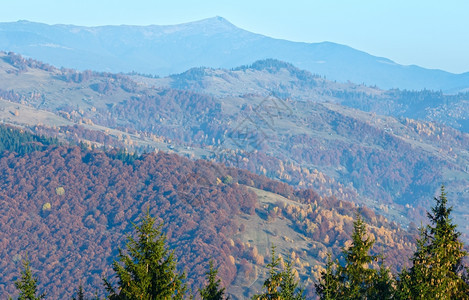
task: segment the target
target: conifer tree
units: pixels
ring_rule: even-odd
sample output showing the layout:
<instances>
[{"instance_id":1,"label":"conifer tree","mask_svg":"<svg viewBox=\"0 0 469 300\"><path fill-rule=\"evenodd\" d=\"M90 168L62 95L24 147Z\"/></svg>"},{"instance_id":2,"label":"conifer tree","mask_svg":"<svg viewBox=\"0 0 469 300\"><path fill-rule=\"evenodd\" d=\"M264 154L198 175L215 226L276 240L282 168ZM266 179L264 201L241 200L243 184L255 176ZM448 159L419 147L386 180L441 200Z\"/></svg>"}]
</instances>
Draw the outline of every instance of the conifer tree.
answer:
<instances>
[{"instance_id":1,"label":"conifer tree","mask_svg":"<svg viewBox=\"0 0 469 300\"><path fill-rule=\"evenodd\" d=\"M251 298L258 300L266 300L270 299L275 300L301 300L305 299L304 290L298 286L300 285L295 278L291 263L286 263L285 270L281 270L280 265L280 257L276 256L275 247L272 245L272 261L267 266L269 269L269 277L264 281L263 288L265 289L264 293L255 295Z\"/></svg>"},{"instance_id":2,"label":"conifer tree","mask_svg":"<svg viewBox=\"0 0 469 300\"><path fill-rule=\"evenodd\" d=\"M46 293L40 294L42 295L37 295L37 279L32 273L29 260L26 258L23 262L23 269L21 272L21 278L15 282L15 286L20 292L18 300L35 300L44 299Z\"/></svg>"},{"instance_id":3,"label":"conifer tree","mask_svg":"<svg viewBox=\"0 0 469 300\"><path fill-rule=\"evenodd\" d=\"M436 287L434 295L444 297L450 296L453 298L462 296L461 292L465 293L469 292L468 286L463 281L459 273L462 268L462 259L467 256L467 252L463 250L464 245L459 239L461 233L456 230L457 225L453 224L450 215L453 207L447 207L447 199L444 185L441 188L441 194L439 198L435 198L436 202L436 206L432 208L432 213L427 213L431 223L428 228L430 241L428 248L433 263L430 274L430 281L435 283Z\"/></svg>"},{"instance_id":4,"label":"conifer tree","mask_svg":"<svg viewBox=\"0 0 469 300\"><path fill-rule=\"evenodd\" d=\"M400 274L399 293L400 297L419 299L427 298L446 299L463 299L469 297L469 286L463 279L461 274L463 270L462 260L467 254L463 249L463 244L459 239L460 234L456 229L456 225L452 223L450 216L453 207L447 207L447 199L444 186L442 186L440 197L435 198L436 204L427 215L431 223L420 230L420 237L417 241L417 249L412 259L413 265L411 269Z\"/></svg>"},{"instance_id":5,"label":"conifer tree","mask_svg":"<svg viewBox=\"0 0 469 300\"><path fill-rule=\"evenodd\" d=\"M287 299L298 300L305 299L304 293L304 289L300 287L299 283L296 279L293 270L292 261L288 261L285 265L285 269L283 275L282 281L280 286L281 288L281 293L282 299Z\"/></svg>"},{"instance_id":6,"label":"conifer tree","mask_svg":"<svg viewBox=\"0 0 469 300\"><path fill-rule=\"evenodd\" d=\"M396 294L398 299L427 299L431 296L432 292L428 285L427 280L429 280L430 273L428 251L428 236L425 227L421 226L419 230L419 238L416 242L416 250L412 258L412 266L410 270L404 269L399 275L398 286Z\"/></svg>"},{"instance_id":7,"label":"conifer tree","mask_svg":"<svg viewBox=\"0 0 469 300\"><path fill-rule=\"evenodd\" d=\"M354 223L354 230L352 234L352 245L346 249L343 249L342 253L346 264L341 265L337 262L333 263L329 256L325 271L321 273L320 281L315 286L316 292L321 299L391 299L394 294L394 284L392 276L382 260L379 271L372 268L372 263L378 259L378 256L369 254L375 241L367 234L365 223L361 216L357 213Z\"/></svg>"},{"instance_id":8,"label":"conifer tree","mask_svg":"<svg viewBox=\"0 0 469 300\"><path fill-rule=\"evenodd\" d=\"M272 246L271 255L272 253L272 260L267 266L269 269L269 276L264 282L263 287L265 290L264 294L254 295L252 299L260 300L275 299L280 299L280 287L281 283L282 275L279 265L280 265L280 258L276 256L275 252L275 248L276 247Z\"/></svg>"},{"instance_id":9,"label":"conifer tree","mask_svg":"<svg viewBox=\"0 0 469 300\"><path fill-rule=\"evenodd\" d=\"M412 286L410 273L408 269L404 268L398 275L398 277L396 281L396 287L395 298L398 299L411 299L412 291L411 292Z\"/></svg>"},{"instance_id":10,"label":"conifer tree","mask_svg":"<svg viewBox=\"0 0 469 300\"><path fill-rule=\"evenodd\" d=\"M80 284L78 289L77 292L77 298L73 297L72 300L85 300L83 288L81 284Z\"/></svg>"},{"instance_id":11,"label":"conifer tree","mask_svg":"<svg viewBox=\"0 0 469 300\"><path fill-rule=\"evenodd\" d=\"M211 261L210 259L209 266L209 271L206 273L207 277L208 285L203 288L199 290L202 299L207 300L219 300L224 299L225 288L220 288L221 281L220 280L217 276L218 270L214 268L212 259Z\"/></svg>"},{"instance_id":12,"label":"conifer tree","mask_svg":"<svg viewBox=\"0 0 469 300\"><path fill-rule=\"evenodd\" d=\"M366 226L364 221L361 216L357 213L354 223L354 230L352 236L352 244L348 249L344 249L343 253L345 261L345 266L340 266L338 267L340 281L342 282L343 294L347 299L362 299L364 295L368 295L370 291L377 274L376 270L370 268L371 263L377 259L377 256L369 254L374 242L374 240L369 236L367 236Z\"/></svg>"},{"instance_id":13,"label":"conifer tree","mask_svg":"<svg viewBox=\"0 0 469 300\"><path fill-rule=\"evenodd\" d=\"M174 256L174 252L167 249L165 235L161 232L162 224L155 227L155 219L150 216L148 211L140 226L135 226L136 234L136 239L130 236L126 245L126 252L119 248L118 262L114 261L113 266L118 282L118 291L114 289L108 280L105 280L105 286L110 294L109 299L142 299L146 300L155 299L183 299L187 288L183 282L185 274L179 274L176 269L176 260Z\"/></svg>"},{"instance_id":14,"label":"conifer tree","mask_svg":"<svg viewBox=\"0 0 469 300\"><path fill-rule=\"evenodd\" d=\"M338 263L332 261L330 253L328 253L328 256L325 270L321 272L321 276L318 283L315 283L315 289L321 300L329 300L340 299L340 293L341 289L339 287L340 284L339 279L337 272L337 267Z\"/></svg>"},{"instance_id":15,"label":"conifer tree","mask_svg":"<svg viewBox=\"0 0 469 300\"><path fill-rule=\"evenodd\" d=\"M394 299L395 293L395 281L389 268L385 265L383 257L381 255L381 259L378 271L374 280L372 286L368 299L385 300L390 299Z\"/></svg>"}]
</instances>

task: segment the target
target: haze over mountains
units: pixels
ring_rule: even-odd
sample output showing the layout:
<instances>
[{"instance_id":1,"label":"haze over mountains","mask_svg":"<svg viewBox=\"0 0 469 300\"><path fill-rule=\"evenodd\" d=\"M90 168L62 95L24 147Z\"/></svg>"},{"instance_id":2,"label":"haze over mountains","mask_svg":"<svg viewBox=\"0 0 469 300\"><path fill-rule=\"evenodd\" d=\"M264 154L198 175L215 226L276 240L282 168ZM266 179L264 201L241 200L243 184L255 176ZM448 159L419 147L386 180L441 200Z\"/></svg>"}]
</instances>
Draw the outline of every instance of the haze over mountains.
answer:
<instances>
[{"instance_id":1,"label":"haze over mountains","mask_svg":"<svg viewBox=\"0 0 469 300\"><path fill-rule=\"evenodd\" d=\"M340 82L350 81L370 85L376 85L381 88L395 88L417 90L424 89L441 90L448 93L455 93L469 89L469 73L455 74L439 70L431 70L415 66L402 66L388 59L371 55L346 46L328 42L316 43L303 43L277 39L249 32L237 27L221 17L217 17L185 24L162 26L116 26L84 27L69 25L49 25L24 21L9 23L0 23L0 50L13 51L55 65L83 70L87 69L112 72L135 72L162 76L182 72L193 67L231 68L252 63L257 60L271 58L277 59L292 63L298 67Z\"/></svg>"},{"instance_id":2,"label":"haze over mountains","mask_svg":"<svg viewBox=\"0 0 469 300\"><path fill-rule=\"evenodd\" d=\"M23 251L27 248L35 266L41 266L40 281L57 298L71 295L70 286L82 276L88 289L99 287L117 246L134 223L148 205L165 224L171 247L177 246L183 267L189 268L191 285L198 286L205 272L199 264L213 257L220 263L221 276L234 300L245 298L260 289L271 242L286 257L296 255L299 277L310 285L331 251L335 257L350 238L353 215L358 210L363 214L391 266L399 269L414 246L416 227L442 183L446 185L455 220L464 240L469 240L469 73L458 75L436 70L402 66L348 47L331 43L307 44L278 40L245 31L218 17L191 23L171 26L124 26L80 27L69 25L48 25L24 21L0 24L0 65L0 124L0 162L2 166L0 218L6 229L0 232L0 264L5 271L0 276L0 297L14 292L13 280ZM60 141L32 136L30 132L56 138ZM166 75L159 78L141 73ZM378 87L400 87L388 90ZM428 90L409 91L404 88Z\"/></svg>"},{"instance_id":3,"label":"haze over mountains","mask_svg":"<svg viewBox=\"0 0 469 300\"><path fill-rule=\"evenodd\" d=\"M461 93L454 95L447 95L439 91L418 91L384 90L374 87L350 83L340 83L327 80L296 67L291 64L269 58L268 60L257 61L250 65L238 67L231 70L204 68L194 68L182 73L163 78L149 79L136 76L132 77L137 81L142 80L147 84L161 88L172 88L200 92L218 97L237 96L248 94L274 95L283 99L289 99L298 101L325 102L331 102L369 112L401 118L409 118L436 122L450 126L465 132L469 132L469 93Z\"/></svg>"}]
</instances>

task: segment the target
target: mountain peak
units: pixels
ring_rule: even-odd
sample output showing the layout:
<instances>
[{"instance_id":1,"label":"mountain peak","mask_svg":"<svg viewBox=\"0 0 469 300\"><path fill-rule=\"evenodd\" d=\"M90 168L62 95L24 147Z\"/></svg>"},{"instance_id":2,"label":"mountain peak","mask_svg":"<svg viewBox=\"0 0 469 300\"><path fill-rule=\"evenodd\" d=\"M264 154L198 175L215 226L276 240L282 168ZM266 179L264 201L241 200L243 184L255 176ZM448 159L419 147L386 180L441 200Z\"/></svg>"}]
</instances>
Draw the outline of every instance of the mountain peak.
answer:
<instances>
[{"instance_id":1,"label":"mountain peak","mask_svg":"<svg viewBox=\"0 0 469 300\"><path fill-rule=\"evenodd\" d=\"M200 22L205 22L215 24L220 24L227 25L235 27L235 25L234 25L226 19L220 16L216 16L214 17L208 18L200 20Z\"/></svg>"},{"instance_id":2,"label":"mountain peak","mask_svg":"<svg viewBox=\"0 0 469 300\"><path fill-rule=\"evenodd\" d=\"M183 24L180 25L186 25L195 26L193 25L204 27L204 28L218 31L219 30L225 31L226 30L238 29L238 28L226 19L220 16L210 17L212 18L203 19L201 20Z\"/></svg>"},{"instance_id":3,"label":"mountain peak","mask_svg":"<svg viewBox=\"0 0 469 300\"><path fill-rule=\"evenodd\" d=\"M212 22L216 22L228 24L235 26L233 24L226 19L220 16L214 16L216 17L209 18L206 20L211 20Z\"/></svg>"}]
</instances>

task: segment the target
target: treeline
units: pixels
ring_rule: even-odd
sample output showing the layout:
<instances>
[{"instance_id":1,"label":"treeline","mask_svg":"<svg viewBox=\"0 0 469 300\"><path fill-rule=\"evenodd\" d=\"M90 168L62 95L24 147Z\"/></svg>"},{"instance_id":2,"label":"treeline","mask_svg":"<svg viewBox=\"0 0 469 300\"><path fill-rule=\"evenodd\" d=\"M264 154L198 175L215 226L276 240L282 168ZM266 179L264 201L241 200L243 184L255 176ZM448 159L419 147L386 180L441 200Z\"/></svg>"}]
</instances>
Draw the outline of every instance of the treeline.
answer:
<instances>
[{"instance_id":1,"label":"treeline","mask_svg":"<svg viewBox=\"0 0 469 300\"><path fill-rule=\"evenodd\" d=\"M139 132L145 132L163 136L177 143L183 143L215 149L213 159L298 186L319 189L324 196L326 189L339 190L340 186L335 182L321 182L309 174L298 165L289 166L283 157L300 162L302 166L316 165L322 168L333 167L344 167L343 171L339 173L338 182L351 182L358 193L365 194L370 198L381 199L386 203L396 202L403 205L417 200L421 200L438 187L433 184L442 176L440 169L449 163L434 155L416 151L407 141L396 135L361 121L310 103L295 103L297 111L313 111L317 113L303 116L306 122L313 130L328 132L336 138L320 139L311 134L293 134L279 130L271 133L262 125L247 123L244 114L228 115L221 109L221 105L212 97L186 91L167 90L159 92L155 95L144 95L126 100L105 110L98 110L99 115L91 118L94 123L116 128L119 120L125 120L125 126ZM448 150L453 146L464 147L469 141L455 130L435 128L433 132L424 133L428 141ZM232 136L243 135L245 131L253 135L241 141L237 146L241 149L228 149L233 140ZM279 140L274 149L263 141L270 133ZM344 199L357 200L354 192L342 187ZM257 151L250 151L252 143ZM415 130L416 135L422 135L421 131ZM232 127L238 124L240 128ZM235 152L231 157L229 152Z\"/></svg>"},{"instance_id":2,"label":"treeline","mask_svg":"<svg viewBox=\"0 0 469 300\"><path fill-rule=\"evenodd\" d=\"M28 67L31 68L35 68L40 69L46 71L55 71L58 69L57 68L51 65L35 60L31 58L25 58L13 52L7 52L6 55L5 60L13 66L17 68L17 72L20 73L26 71Z\"/></svg>"},{"instance_id":3,"label":"treeline","mask_svg":"<svg viewBox=\"0 0 469 300\"><path fill-rule=\"evenodd\" d=\"M58 144L57 138L51 138L43 136L39 136L31 133L27 130L20 130L16 128L8 126L2 125L0 128L0 152L8 151L11 152L15 152L21 155L35 151L41 151L46 149L48 145Z\"/></svg>"},{"instance_id":4,"label":"treeline","mask_svg":"<svg viewBox=\"0 0 469 300\"><path fill-rule=\"evenodd\" d=\"M452 208L447 206L446 194L443 187L429 216L430 224L421 228L416 251L411 259L412 267L403 269L398 275L392 274L384 262L384 256L370 254L375 239L368 235L364 219L357 212L350 246L342 248L342 264L337 259L334 263L329 255L326 267L315 287L319 299L380 299L469 299L469 283L468 270L462 261L468 254L463 249L464 245L459 239L460 234L452 222L450 215ZM185 279L186 275L177 271L177 260L166 244L166 237L162 232L162 225L155 226L156 220L147 213L140 225L135 227L136 236L129 236L124 250L119 249L118 260L113 262L115 280L103 279L108 299L178 299L191 298L195 295L187 290ZM262 291L258 294L253 295L251 299L264 299L295 300L306 299L304 285L298 281L292 258L286 262L276 254L272 246L271 261L268 265L268 277L264 282ZM210 260L205 285L199 289L197 294L202 299L228 299L217 275L218 271ZM20 293L20 299L43 299L45 294L38 295L37 284L26 259L21 276L15 283ZM77 299L85 299L85 293L81 285L77 291ZM100 299L96 294L95 299Z\"/></svg>"}]
</instances>

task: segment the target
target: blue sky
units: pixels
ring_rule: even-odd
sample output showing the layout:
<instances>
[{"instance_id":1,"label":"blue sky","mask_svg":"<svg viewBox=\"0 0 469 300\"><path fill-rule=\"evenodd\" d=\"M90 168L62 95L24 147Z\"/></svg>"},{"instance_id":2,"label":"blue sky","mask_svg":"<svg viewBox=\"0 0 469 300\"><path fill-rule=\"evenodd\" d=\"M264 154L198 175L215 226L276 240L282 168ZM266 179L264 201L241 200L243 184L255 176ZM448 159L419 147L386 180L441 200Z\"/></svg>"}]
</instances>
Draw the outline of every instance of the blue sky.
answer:
<instances>
[{"instance_id":1,"label":"blue sky","mask_svg":"<svg viewBox=\"0 0 469 300\"><path fill-rule=\"evenodd\" d=\"M21 20L27 20L52 24L70 24L91 26L100 25L144 25L155 24L162 25L183 23L215 16L222 16L237 26L247 30L277 38L306 42L316 42L329 41L347 45L374 55L386 57L404 65L415 64L428 68L436 68L458 73L469 71L469 1L463 0L452 1L416 0L365 0L361 1L341 0L317 0L266 1L262 0L212 1L179 1L139 0L125 1L113 0L9 0L2 3L0 11L0 21L5 22Z\"/></svg>"}]
</instances>

